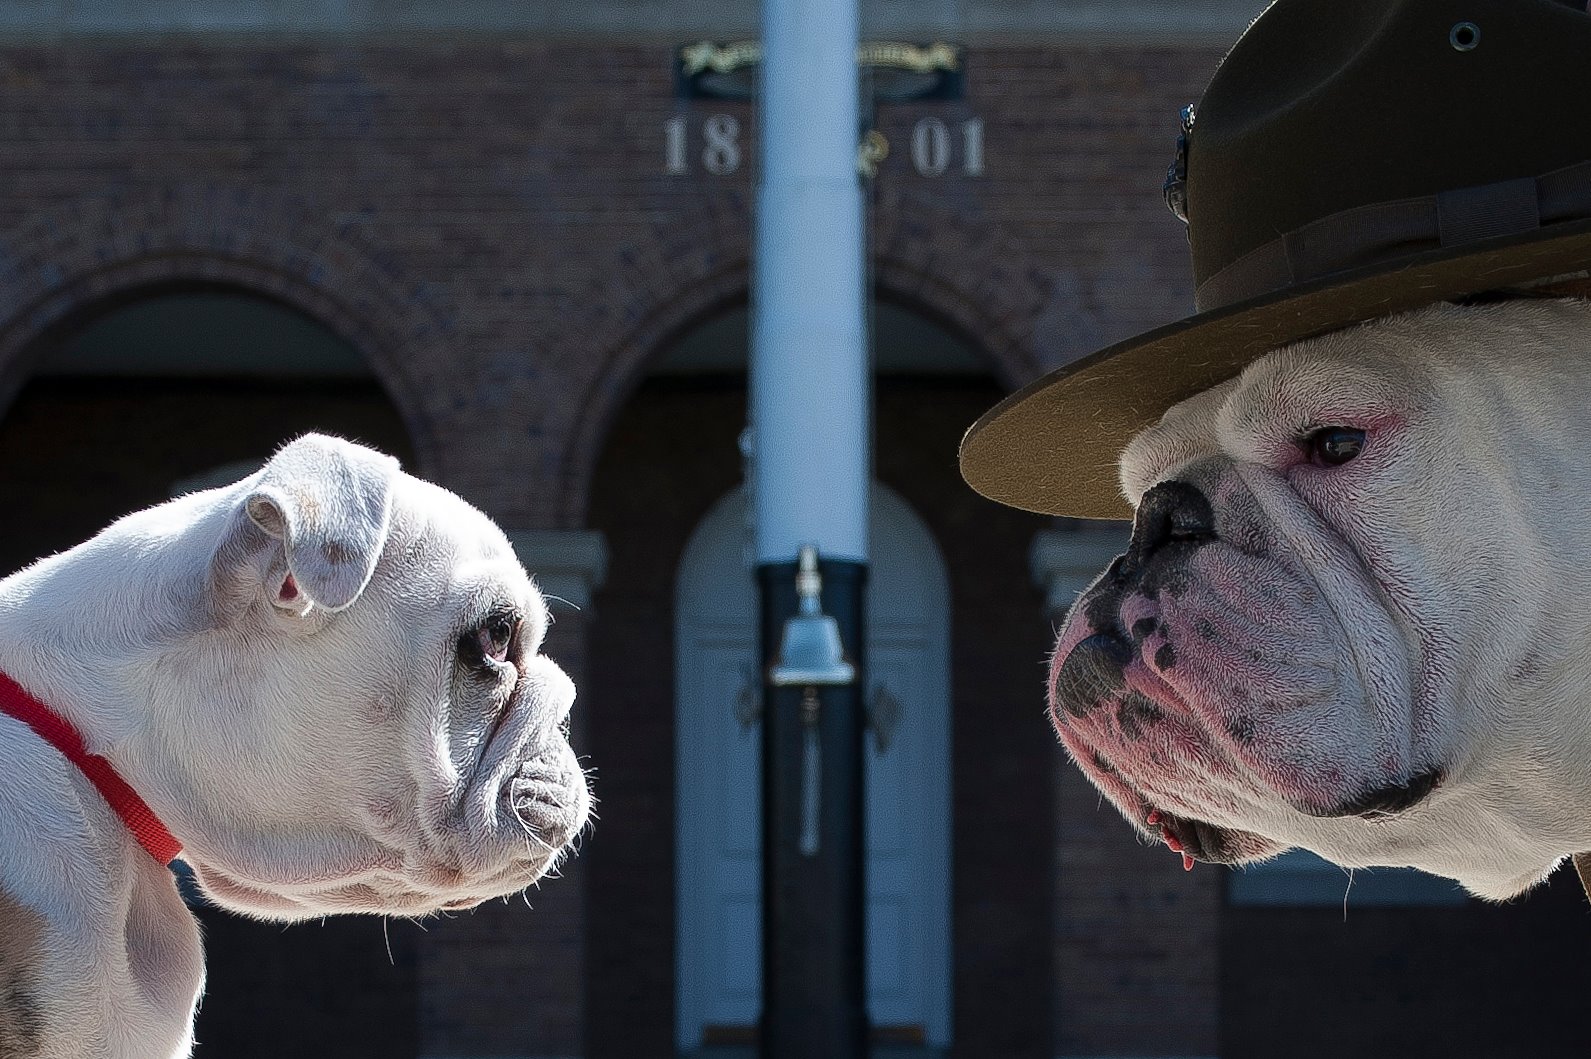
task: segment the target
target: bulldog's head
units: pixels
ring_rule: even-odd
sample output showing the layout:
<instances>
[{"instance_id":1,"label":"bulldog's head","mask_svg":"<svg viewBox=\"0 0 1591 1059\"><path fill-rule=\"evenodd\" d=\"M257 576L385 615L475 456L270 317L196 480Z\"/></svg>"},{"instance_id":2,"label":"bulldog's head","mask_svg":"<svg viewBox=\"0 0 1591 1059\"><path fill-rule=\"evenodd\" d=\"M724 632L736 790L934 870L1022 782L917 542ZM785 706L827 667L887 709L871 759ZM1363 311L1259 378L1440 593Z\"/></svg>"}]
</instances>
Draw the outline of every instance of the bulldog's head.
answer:
<instances>
[{"instance_id":1,"label":"bulldog's head","mask_svg":"<svg viewBox=\"0 0 1591 1059\"><path fill-rule=\"evenodd\" d=\"M465 907L521 889L552 868L586 824L589 800L585 778L567 739L574 690L564 672L539 652L549 620L545 603L504 535L485 515L441 488L403 474L389 457L340 440L311 435L287 445L257 474L233 486L194 494L125 519L101 538L139 558L164 594L143 628L153 647L140 653L150 704L138 731L118 748L120 762L179 839L203 887L219 904L251 914L286 919L350 911L407 914Z\"/></svg>"},{"instance_id":2,"label":"bulldog's head","mask_svg":"<svg viewBox=\"0 0 1591 1059\"><path fill-rule=\"evenodd\" d=\"M1564 855L1591 847L1591 307L1574 302L1514 301L1482 307L1434 306L1274 351L1235 379L1178 405L1133 441L1120 460L1123 490L1137 508L1130 546L1076 603L1058 638L1051 671L1052 720L1077 763L1139 830L1198 860L1241 864L1300 845L1344 866L1411 865L1454 878L1481 896L1508 897L1541 880Z\"/></svg>"}]
</instances>

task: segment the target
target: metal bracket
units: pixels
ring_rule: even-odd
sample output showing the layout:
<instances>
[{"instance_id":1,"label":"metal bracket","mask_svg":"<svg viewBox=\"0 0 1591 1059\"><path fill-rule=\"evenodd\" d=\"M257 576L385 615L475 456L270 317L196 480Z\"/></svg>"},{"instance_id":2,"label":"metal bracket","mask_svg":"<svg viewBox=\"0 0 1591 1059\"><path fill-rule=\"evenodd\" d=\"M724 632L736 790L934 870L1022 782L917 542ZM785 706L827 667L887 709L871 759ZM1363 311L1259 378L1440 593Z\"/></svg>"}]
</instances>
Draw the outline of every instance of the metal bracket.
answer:
<instances>
[{"instance_id":1,"label":"metal bracket","mask_svg":"<svg viewBox=\"0 0 1591 1059\"><path fill-rule=\"evenodd\" d=\"M764 710L761 678L755 663L746 662L741 665L742 683L735 696L732 706L733 715L743 732L747 732L761 721Z\"/></svg>"},{"instance_id":2,"label":"metal bracket","mask_svg":"<svg viewBox=\"0 0 1591 1059\"><path fill-rule=\"evenodd\" d=\"M904 711L902 703L885 684L876 684L867 704L867 726L873 733L876 752L881 755L887 752L892 744Z\"/></svg>"}]
</instances>

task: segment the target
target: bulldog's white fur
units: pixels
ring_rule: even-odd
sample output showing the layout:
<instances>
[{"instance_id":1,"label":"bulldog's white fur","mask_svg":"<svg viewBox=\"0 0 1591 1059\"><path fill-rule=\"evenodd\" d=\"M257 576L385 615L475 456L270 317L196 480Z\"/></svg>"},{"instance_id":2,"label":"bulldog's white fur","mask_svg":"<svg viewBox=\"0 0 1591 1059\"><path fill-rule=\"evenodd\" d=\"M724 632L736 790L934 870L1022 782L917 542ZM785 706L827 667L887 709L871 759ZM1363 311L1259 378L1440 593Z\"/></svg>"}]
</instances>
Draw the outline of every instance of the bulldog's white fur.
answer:
<instances>
[{"instance_id":1,"label":"bulldog's white fur","mask_svg":"<svg viewBox=\"0 0 1591 1059\"><path fill-rule=\"evenodd\" d=\"M1175 514L1160 557L1118 562L1075 607L1057 647L1054 718L1076 760L1135 824L1149 833L1175 819L1174 845L1200 844L1215 859L1242 863L1300 845L1344 866L1410 865L1454 879L1485 898L1510 898L1542 880L1567 855L1591 849L1591 305L1577 301L1516 300L1472 308L1445 304L1340 331L1273 352L1232 380L1178 405L1131 443L1120 462L1123 491L1136 506L1159 483L1185 483L1207 498L1213 522ZM1324 427L1364 429L1363 451L1340 466L1311 457L1309 439ZM1433 792L1391 812L1352 810L1356 798L1437 776Z\"/></svg>"},{"instance_id":2,"label":"bulldog's white fur","mask_svg":"<svg viewBox=\"0 0 1591 1059\"><path fill-rule=\"evenodd\" d=\"M0 668L82 730L90 751L105 755L176 835L205 892L225 908L284 921L344 912L411 915L465 907L521 889L553 867L586 822L589 793L564 731L575 690L557 666L538 653L548 621L544 602L499 528L462 499L400 472L391 458L343 441L311 434L284 447L260 472L232 486L195 493L126 517L83 545L46 559L0 582ZM167 870L146 854L84 776L21 722L0 715L0 1055L145 1059L189 1054L192 1014L204 980L199 933Z\"/></svg>"}]
</instances>

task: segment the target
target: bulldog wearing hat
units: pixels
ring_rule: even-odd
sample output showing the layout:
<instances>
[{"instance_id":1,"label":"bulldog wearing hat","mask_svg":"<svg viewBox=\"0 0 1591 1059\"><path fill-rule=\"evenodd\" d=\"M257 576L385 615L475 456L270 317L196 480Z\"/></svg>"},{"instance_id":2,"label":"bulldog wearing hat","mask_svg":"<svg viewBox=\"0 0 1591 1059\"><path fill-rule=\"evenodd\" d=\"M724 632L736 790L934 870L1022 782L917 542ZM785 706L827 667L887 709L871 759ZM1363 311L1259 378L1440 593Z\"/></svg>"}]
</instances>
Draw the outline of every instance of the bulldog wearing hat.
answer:
<instances>
[{"instance_id":1,"label":"bulldog wearing hat","mask_svg":"<svg viewBox=\"0 0 1591 1059\"><path fill-rule=\"evenodd\" d=\"M1529 0L1278 0L1248 29L1189 113L1167 196L1189 225L1198 314L1064 367L1001 403L968 432L960 457L966 480L991 499L1044 514L1135 519L1130 546L1077 601L1060 633L1051 668L1051 718L1075 761L1136 828L1192 860L1242 864L1301 846L1345 866L1414 865L1497 900L1521 893L1591 845L1591 300L1591 17L1584 4Z\"/></svg>"},{"instance_id":2,"label":"bulldog wearing hat","mask_svg":"<svg viewBox=\"0 0 1591 1059\"><path fill-rule=\"evenodd\" d=\"M574 686L540 650L547 623L546 605L499 528L455 495L400 472L391 457L333 438L310 435L286 445L257 473L233 485L191 494L122 519L91 540L0 581L0 1057L147 1059L188 1055L193 1011L203 982L200 935L166 864L180 852L211 900L247 915L285 921L349 912L408 915L462 908L524 888L556 864L588 818L587 783L566 738Z\"/></svg>"}]
</instances>

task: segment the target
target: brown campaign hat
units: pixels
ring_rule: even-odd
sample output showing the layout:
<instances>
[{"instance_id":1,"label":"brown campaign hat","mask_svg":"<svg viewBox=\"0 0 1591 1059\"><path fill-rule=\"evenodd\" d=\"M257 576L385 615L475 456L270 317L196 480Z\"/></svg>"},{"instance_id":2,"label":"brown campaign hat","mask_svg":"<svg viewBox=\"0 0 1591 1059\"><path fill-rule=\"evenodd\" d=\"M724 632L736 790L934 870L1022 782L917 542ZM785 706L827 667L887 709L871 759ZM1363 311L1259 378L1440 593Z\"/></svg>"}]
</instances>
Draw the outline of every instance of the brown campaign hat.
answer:
<instances>
[{"instance_id":1,"label":"brown campaign hat","mask_svg":"<svg viewBox=\"0 0 1591 1059\"><path fill-rule=\"evenodd\" d=\"M1187 220L1194 270L1196 315L1074 361L1007 398L970 428L959 451L962 475L981 494L1007 505L1042 513L1093 518L1131 517L1117 485L1116 459L1129 439L1175 404L1226 379L1277 346L1394 312L1518 286L1591 268L1591 18L1583 4L1544 0L1277 0L1253 24L1223 61L1199 103L1184 115L1184 136L1166 188L1168 200Z\"/></svg>"}]
</instances>

